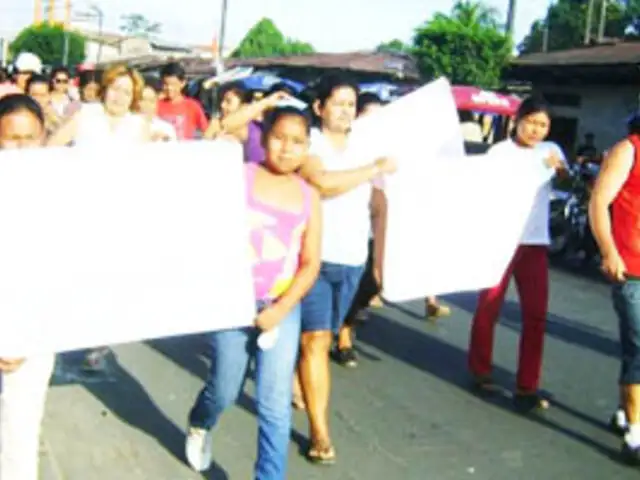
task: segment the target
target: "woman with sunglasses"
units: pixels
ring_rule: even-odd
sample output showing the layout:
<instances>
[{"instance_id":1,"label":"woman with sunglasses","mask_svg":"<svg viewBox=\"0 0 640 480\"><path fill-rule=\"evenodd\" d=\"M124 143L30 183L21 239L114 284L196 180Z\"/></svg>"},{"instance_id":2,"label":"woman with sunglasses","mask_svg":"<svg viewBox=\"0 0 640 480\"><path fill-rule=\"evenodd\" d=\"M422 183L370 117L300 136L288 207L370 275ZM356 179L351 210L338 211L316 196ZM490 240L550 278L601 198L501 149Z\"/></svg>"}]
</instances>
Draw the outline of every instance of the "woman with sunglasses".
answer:
<instances>
[{"instance_id":1,"label":"woman with sunglasses","mask_svg":"<svg viewBox=\"0 0 640 480\"><path fill-rule=\"evenodd\" d=\"M50 91L50 98L51 106L56 114L60 117L64 115L72 101L69 90L70 84L70 71L65 67L57 67L51 72Z\"/></svg>"}]
</instances>

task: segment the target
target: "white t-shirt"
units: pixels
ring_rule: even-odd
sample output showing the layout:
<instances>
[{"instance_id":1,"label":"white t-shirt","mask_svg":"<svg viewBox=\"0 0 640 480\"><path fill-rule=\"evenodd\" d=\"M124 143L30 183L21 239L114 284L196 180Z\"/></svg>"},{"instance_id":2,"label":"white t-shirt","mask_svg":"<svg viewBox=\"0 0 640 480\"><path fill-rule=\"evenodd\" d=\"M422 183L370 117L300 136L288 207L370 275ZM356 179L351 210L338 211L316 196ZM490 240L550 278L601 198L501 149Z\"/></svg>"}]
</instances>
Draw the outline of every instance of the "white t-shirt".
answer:
<instances>
[{"instance_id":1,"label":"white t-shirt","mask_svg":"<svg viewBox=\"0 0 640 480\"><path fill-rule=\"evenodd\" d=\"M541 187L537 193L521 239L520 244L525 245L539 245L548 246L550 243L549 224L549 215L550 199L552 191L551 182L550 180ZM493 146L490 151L505 154L513 154L514 161L518 161L521 152L530 150L520 146L508 139ZM542 142L535 148L541 152L540 160L541 164L547 155L553 152L562 160L566 163L566 157L560 147L553 142Z\"/></svg>"},{"instance_id":2,"label":"white t-shirt","mask_svg":"<svg viewBox=\"0 0 640 480\"><path fill-rule=\"evenodd\" d=\"M82 105L78 114L78 129L74 141L74 145L89 145L93 146L110 143L111 145L114 140L121 142L131 142L136 143L144 141L147 130L147 124L145 119L141 115L133 113L127 113L121 118L115 128L112 128L109 118L101 103L87 103Z\"/></svg>"},{"instance_id":3,"label":"white t-shirt","mask_svg":"<svg viewBox=\"0 0 640 480\"><path fill-rule=\"evenodd\" d=\"M368 242L370 231L370 212L369 207L373 184L365 183L348 192L338 196L322 200L322 210L323 218L321 259L325 262L351 266L359 266L365 264L368 253ZM311 134L311 142L310 153L320 158L326 171L340 171L349 170L365 166L373 160L366 158L357 158L349 154L348 148L344 151L337 151L326 137L318 130L313 130Z\"/></svg>"}]
</instances>

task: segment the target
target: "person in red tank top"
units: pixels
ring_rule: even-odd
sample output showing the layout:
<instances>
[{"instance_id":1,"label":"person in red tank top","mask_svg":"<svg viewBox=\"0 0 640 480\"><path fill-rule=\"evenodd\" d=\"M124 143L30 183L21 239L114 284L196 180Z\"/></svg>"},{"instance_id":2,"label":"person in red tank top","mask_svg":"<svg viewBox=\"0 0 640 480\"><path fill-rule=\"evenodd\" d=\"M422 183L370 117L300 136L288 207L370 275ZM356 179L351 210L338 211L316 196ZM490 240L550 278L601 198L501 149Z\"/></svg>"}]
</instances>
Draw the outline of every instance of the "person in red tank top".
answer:
<instances>
[{"instance_id":1,"label":"person in red tank top","mask_svg":"<svg viewBox=\"0 0 640 480\"><path fill-rule=\"evenodd\" d=\"M630 118L628 125L628 136L613 147L606 157L592 194L589 209L589 217L592 230L602 255L602 270L613 284L612 299L619 321L621 352L620 390L621 406L612 420L612 427L624 436L621 457L630 464L640 465L640 112Z\"/></svg>"}]
</instances>

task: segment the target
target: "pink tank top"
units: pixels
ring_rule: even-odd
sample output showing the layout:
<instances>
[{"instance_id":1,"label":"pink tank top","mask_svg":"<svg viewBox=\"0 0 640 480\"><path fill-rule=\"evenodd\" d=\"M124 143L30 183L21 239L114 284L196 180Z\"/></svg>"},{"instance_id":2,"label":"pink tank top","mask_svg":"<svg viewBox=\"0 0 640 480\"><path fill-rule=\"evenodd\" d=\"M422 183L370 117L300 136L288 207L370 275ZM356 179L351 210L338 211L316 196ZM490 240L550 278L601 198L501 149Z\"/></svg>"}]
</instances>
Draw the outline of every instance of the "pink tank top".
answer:
<instances>
[{"instance_id":1,"label":"pink tank top","mask_svg":"<svg viewBox=\"0 0 640 480\"><path fill-rule=\"evenodd\" d=\"M298 268L303 236L305 232L311 209L311 187L300 178L300 184L303 194L303 206L300 212L289 212L264 203L253 197L253 186L256 172L260 167L256 164L246 164L245 169L247 192L247 199L250 217L251 241L250 245L253 269L254 286L257 300L274 300L281 296L290 286L294 278Z\"/></svg>"}]
</instances>

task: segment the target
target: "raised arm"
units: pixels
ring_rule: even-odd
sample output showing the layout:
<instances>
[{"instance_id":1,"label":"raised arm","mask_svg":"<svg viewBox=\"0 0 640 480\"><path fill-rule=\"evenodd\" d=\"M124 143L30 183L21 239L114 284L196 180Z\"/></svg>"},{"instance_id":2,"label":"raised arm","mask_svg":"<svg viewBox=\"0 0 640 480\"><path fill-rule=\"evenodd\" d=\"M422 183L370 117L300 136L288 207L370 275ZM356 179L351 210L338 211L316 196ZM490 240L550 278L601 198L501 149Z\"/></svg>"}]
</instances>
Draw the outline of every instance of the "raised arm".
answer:
<instances>
[{"instance_id":1,"label":"raised arm","mask_svg":"<svg viewBox=\"0 0 640 480\"><path fill-rule=\"evenodd\" d=\"M76 136L78 128L80 112L77 111L66 119L55 132L50 135L46 142L46 146L66 146L73 142Z\"/></svg>"},{"instance_id":2,"label":"raised arm","mask_svg":"<svg viewBox=\"0 0 640 480\"><path fill-rule=\"evenodd\" d=\"M283 99L289 98L288 94L281 92L276 92L258 101L252 103L241 108L237 111L220 120L221 128L226 132L234 132L248 125L251 121L259 119L265 111L275 107Z\"/></svg>"},{"instance_id":3,"label":"raised arm","mask_svg":"<svg viewBox=\"0 0 640 480\"><path fill-rule=\"evenodd\" d=\"M381 175L394 173L396 169L396 165L394 161L388 158L383 158L376 160L370 164L365 166L349 170L335 171L329 171L325 170L320 157L313 156L308 159L300 170L300 175L318 190L320 194L323 198L330 198L346 193L363 184L371 182L377 177Z\"/></svg>"}]
</instances>

